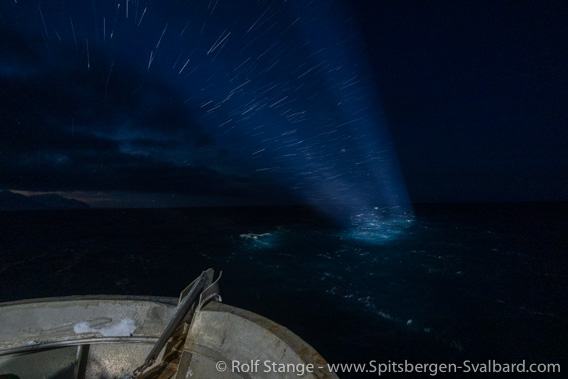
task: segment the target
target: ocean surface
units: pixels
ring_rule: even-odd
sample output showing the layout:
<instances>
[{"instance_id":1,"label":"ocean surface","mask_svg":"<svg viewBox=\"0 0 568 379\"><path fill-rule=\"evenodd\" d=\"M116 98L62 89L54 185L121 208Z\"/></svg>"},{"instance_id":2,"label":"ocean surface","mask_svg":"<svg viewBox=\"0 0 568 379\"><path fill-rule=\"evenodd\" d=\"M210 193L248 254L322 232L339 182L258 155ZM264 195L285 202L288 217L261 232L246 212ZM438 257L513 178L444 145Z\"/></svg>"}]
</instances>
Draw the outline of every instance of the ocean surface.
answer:
<instances>
[{"instance_id":1,"label":"ocean surface","mask_svg":"<svg viewBox=\"0 0 568 379\"><path fill-rule=\"evenodd\" d=\"M382 238L370 243L350 238L349 234L322 215L301 207L146 209L0 212L0 301L55 296L90 294L116 294L178 296L183 288L208 267L223 271L221 287L224 302L256 312L284 325L307 341L331 363L401 362L405 360L418 363L483 362L490 360L505 363L560 363L564 374L568 371L568 204L486 204L482 205L416 205L414 219L400 230L386 230ZM340 377L362 377L366 375L342 373Z\"/></svg>"}]
</instances>

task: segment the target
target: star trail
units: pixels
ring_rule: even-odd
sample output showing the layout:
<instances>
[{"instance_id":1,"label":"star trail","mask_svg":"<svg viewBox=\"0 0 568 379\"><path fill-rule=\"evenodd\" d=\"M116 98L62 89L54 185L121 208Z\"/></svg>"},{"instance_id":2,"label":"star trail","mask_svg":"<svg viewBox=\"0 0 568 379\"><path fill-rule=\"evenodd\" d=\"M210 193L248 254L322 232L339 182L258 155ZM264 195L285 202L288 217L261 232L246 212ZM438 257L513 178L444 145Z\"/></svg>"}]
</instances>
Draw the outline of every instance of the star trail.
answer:
<instances>
[{"instance_id":1,"label":"star trail","mask_svg":"<svg viewBox=\"0 0 568 379\"><path fill-rule=\"evenodd\" d=\"M411 202L565 201L567 155L565 96L568 86L565 41L567 7L556 3L442 4L340 1L229 0L179 1L124 0L104 1L5 1L0 4L0 189L38 193L55 192L84 200L95 207L140 207L309 204L364 233L388 224L407 223Z\"/></svg>"},{"instance_id":2,"label":"star trail","mask_svg":"<svg viewBox=\"0 0 568 379\"><path fill-rule=\"evenodd\" d=\"M4 40L12 53L3 64L3 78L18 93L8 101L15 103L6 116L15 130L23 140L28 132L38 137L32 153L12 150L15 166L25 160L28 168L13 180L12 187L25 190L112 190L190 194L242 195L254 186L278 188L283 196L318 207L342 221L375 212L375 207L406 207L409 203L380 105L357 30L345 6L338 2L264 1L230 2L221 0L162 2L128 0L97 2L28 2L3 5L4 30L21 40ZM30 165L45 169L41 183L29 169ZM24 103L35 111L32 116L13 111ZM40 94L31 90L45 86Z\"/></svg>"}]
</instances>

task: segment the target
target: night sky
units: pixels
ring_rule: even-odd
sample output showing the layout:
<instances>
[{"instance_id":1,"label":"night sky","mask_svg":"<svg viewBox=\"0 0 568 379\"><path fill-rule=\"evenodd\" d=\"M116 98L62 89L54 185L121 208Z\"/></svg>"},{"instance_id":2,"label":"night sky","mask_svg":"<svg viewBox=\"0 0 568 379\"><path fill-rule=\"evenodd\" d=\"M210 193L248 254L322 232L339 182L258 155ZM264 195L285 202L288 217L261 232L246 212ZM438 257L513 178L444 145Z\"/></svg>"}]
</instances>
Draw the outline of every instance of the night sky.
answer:
<instances>
[{"instance_id":1,"label":"night sky","mask_svg":"<svg viewBox=\"0 0 568 379\"><path fill-rule=\"evenodd\" d=\"M28 193L55 192L85 201L95 207L119 207L280 204L303 203L324 207L334 205L365 209L377 206L405 206L411 202L548 201L568 200L568 4L554 1L453 2L391 1L313 1L183 0L43 1L5 0L0 5L0 188Z\"/></svg>"}]
</instances>

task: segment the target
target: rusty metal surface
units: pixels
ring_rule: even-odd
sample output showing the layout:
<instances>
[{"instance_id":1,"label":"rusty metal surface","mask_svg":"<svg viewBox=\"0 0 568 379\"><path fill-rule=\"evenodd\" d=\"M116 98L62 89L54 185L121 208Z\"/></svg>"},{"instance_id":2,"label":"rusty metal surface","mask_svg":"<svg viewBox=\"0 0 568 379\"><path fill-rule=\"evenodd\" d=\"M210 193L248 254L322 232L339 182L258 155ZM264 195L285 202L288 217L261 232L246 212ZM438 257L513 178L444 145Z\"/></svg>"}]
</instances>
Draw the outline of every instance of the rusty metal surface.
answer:
<instances>
[{"instance_id":1,"label":"rusty metal surface","mask_svg":"<svg viewBox=\"0 0 568 379\"><path fill-rule=\"evenodd\" d=\"M76 333L74 329L75 325L82 322L88 322L92 328L101 328L107 326L127 317L133 320L135 329L131 337L135 338L159 337L175 309L172 305L155 301L141 300L124 300L111 297L81 298L73 297L40 302L16 302L0 306L0 356L4 352L16 349L31 350L58 343L63 344L82 343L81 340L90 339L96 339L103 343L105 339L115 342L122 337L106 337L96 332Z\"/></svg>"},{"instance_id":2,"label":"rusty metal surface","mask_svg":"<svg viewBox=\"0 0 568 379\"><path fill-rule=\"evenodd\" d=\"M228 378L297 378L297 372L283 372L268 371L262 367L262 363L266 361L281 365L304 366L313 365L313 373L305 372L302 377L316 379L336 379L337 375L327 370L327 363L321 355L307 343L288 329L264 317L249 311L219 303L211 302L201 309L195 316L186 341L185 350L193 355L190 365L190 370L206 377L217 377L221 374ZM241 364L259 361L259 366L247 372L240 372L232 369L236 361ZM221 373L216 365L220 362L225 362L227 369Z\"/></svg>"},{"instance_id":3,"label":"rusty metal surface","mask_svg":"<svg viewBox=\"0 0 568 379\"><path fill-rule=\"evenodd\" d=\"M89 344L85 378L114 378L124 376L140 365L166 327L176 310L177 299L151 297L99 296L75 297L44 299L37 301L20 301L0 305L0 375L22 372L25 378L44 378L50 374L72 372L76 362L72 354L79 344ZM336 375L327 371L327 362L312 347L288 329L266 318L251 312L217 302L210 302L197 311L191 322L182 353L183 375L178 377L251 378L298 378L297 373L235 372L228 370L221 372L214 365L222 361L230 364L233 360L244 363L256 360L295 365L313 364L314 373L306 373L302 378L323 379L336 379ZM95 331L77 334L73 327L78 323L86 321L95 329L110 324L124 317L132 318L136 327L131 336L115 337L104 336ZM164 356L162 351L157 362Z\"/></svg>"},{"instance_id":4,"label":"rusty metal surface","mask_svg":"<svg viewBox=\"0 0 568 379\"><path fill-rule=\"evenodd\" d=\"M19 301L0 305L0 375L17 375L21 378L73 377L74 368L78 367L77 354L78 345L90 345L84 371L86 378L115 378L123 375L140 363L148 353L162 332L175 310L176 299L151 297L98 296L75 297L44 299L37 301ZM96 331L126 317L133 320L135 328L131 336L108 336L102 335ZM75 324L87 321L95 330L84 333L75 332Z\"/></svg>"}]
</instances>

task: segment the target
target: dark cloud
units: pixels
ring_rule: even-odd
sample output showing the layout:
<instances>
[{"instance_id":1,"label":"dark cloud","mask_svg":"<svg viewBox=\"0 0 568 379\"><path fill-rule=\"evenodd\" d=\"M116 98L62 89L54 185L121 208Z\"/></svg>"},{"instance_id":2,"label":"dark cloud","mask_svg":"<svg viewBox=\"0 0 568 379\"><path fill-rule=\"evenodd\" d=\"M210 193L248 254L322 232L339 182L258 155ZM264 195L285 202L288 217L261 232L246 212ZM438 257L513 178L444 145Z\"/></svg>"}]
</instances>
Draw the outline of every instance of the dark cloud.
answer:
<instances>
[{"instance_id":1,"label":"dark cloud","mask_svg":"<svg viewBox=\"0 0 568 379\"><path fill-rule=\"evenodd\" d=\"M21 188L26 190L61 191L94 190L107 191L158 192L181 193L197 195L210 194L228 195L226 194L241 195L237 183L249 181L245 178L235 178L224 175L205 167L181 167L170 164L156 162L143 157L131 157L98 152L93 154L75 155L71 157L43 154L39 153L27 161L23 160L18 165L14 164L8 168L2 167L1 175L6 178L4 182L10 188Z\"/></svg>"},{"instance_id":2,"label":"dark cloud","mask_svg":"<svg viewBox=\"0 0 568 379\"><path fill-rule=\"evenodd\" d=\"M243 184L253 180L247 177L222 173L212 168L192 164L197 158L192 154L203 155L206 150L209 157L222 155L209 136L203 132L194 120L179 93L156 78L147 78L121 62L113 62L111 75L78 69L73 46L67 46L57 53L61 63L54 66L46 55L45 47L11 30L4 23L0 31L0 54L2 59L0 73L0 188L40 191L66 191L89 190L180 193L198 195L227 195L242 197L244 193ZM105 56L94 48L90 53L94 65ZM62 56L70 58L66 63Z\"/></svg>"}]
</instances>

